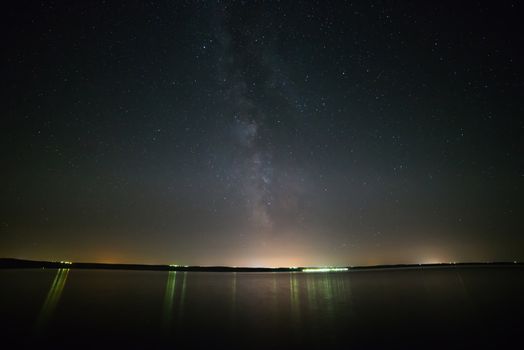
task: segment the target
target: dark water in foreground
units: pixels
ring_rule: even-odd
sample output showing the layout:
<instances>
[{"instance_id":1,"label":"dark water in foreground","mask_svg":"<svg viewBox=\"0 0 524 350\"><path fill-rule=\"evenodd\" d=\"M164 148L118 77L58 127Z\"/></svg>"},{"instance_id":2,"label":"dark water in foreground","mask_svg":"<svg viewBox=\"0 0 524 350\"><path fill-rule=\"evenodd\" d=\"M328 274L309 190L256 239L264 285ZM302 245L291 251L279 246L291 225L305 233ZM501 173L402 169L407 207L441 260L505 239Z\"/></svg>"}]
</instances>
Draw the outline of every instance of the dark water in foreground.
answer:
<instances>
[{"instance_id":1,"label":"dark water in foreground","mask_svg":"<svg viewBox=\"0 0 524 350\"><path fill-rule=\"evenodd\" d=\"M2 343L18 347L38 346L112 348L117 347L154 348L185 348L189 345L196 346L226 344L241 348L309 347L314 345L320 348L425 348L429 347L460 348L480 347L499 348L521 340L524 329L524 267L466 267L354 271L337 273L221 273L88 270L0 270L0 302Z\"/></svg>"}]
</instances>

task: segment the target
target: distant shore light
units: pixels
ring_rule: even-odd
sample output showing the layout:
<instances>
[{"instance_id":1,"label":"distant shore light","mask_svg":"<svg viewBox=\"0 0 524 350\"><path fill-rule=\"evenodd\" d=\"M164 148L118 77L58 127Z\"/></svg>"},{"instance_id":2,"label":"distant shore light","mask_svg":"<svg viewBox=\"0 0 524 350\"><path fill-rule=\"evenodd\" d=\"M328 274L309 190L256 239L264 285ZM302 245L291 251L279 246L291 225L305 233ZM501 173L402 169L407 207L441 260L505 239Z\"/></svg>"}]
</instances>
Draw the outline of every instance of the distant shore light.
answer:
<instances>
[{"instance_id":1,"label":"distant shore light","mask_svg":"<svg viewBox=\"0 0 524 350\"><path fill-rule=\"evenodd\" d=\"M302 272L308 272L306 273L315 272L335 272L348 271L348 268L344 267L345 268L337 267L328 267L326 268L310 268L302 269Z\"/></svg>"}]
</instances>

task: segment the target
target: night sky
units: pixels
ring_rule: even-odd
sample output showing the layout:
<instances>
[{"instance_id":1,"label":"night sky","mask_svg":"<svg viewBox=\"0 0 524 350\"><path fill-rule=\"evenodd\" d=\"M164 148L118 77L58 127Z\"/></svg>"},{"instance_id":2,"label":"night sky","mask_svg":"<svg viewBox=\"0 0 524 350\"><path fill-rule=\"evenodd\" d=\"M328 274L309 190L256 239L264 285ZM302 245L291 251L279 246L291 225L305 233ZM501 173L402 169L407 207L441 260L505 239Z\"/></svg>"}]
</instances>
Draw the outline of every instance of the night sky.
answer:
<instances>
[{"instance_id":1,"label":"night sky","mask_svg":"<svg viewBox=\"0 0 524 350\"><path fill-rule=\"evenodd\" d=\"M0 226L0 256L52 260L254 266L353 265L463 261L524 260L524 94L522 9L508 1L497 2L413 1L406 2L278 1L68 1L14 2L3 4L3 92L1 140Z\"/></svg>"}]
</instances>

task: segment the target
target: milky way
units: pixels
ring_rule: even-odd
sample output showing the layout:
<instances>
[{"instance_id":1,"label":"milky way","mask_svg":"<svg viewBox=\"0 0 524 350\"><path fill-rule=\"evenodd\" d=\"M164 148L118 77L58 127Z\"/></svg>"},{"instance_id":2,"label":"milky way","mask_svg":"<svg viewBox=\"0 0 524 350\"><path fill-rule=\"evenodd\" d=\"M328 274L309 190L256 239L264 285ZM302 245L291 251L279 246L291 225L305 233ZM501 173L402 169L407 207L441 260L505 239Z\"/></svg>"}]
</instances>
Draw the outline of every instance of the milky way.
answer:
<instances>
[{"instance_id":1,"label":"milky way","mask_svg":"<svg viewBox=\"0 0 524 350\"><path fill-rule=\"evenodd\" d=\"M273 137L271 123L276 122L265 114L272 113L264 108L273 103L281 103L285 99L290 99L289 92L281 88L285 83L285 77L277 77L277 68L272 62L276 55L273 41L264 34L264 29L253 33L249 28L252 23L232 29L230 14L218 11L218 38L223 55L218 58L219 63L218 67L225 100L230 110L232 135L236 144L234 167L231 169L249 215L250 223L247 234L254 235L265 235L271 233L274 225L273 210L279 210L279 195L283 191L273 191L273 177L280 177L272 163L273 153L280 151L271 144ZM268 40L263 45L257 45L258 40Z\"/></svg>"}]
</instances>

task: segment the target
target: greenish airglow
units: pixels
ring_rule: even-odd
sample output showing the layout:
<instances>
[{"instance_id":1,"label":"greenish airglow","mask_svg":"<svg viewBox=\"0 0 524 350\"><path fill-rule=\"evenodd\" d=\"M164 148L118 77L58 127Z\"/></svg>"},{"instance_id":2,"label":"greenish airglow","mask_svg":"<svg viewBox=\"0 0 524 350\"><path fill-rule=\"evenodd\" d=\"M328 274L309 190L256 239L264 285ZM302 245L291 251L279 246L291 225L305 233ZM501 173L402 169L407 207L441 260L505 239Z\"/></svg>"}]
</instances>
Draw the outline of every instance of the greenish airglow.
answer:
<instances>
[{"instance_id":1,"label":"greenish airglow","mask_svg":"<svg viewBox=\"0 0 524 350\"><path fill-rule=\"evenodd\" d=\"M312 273L313 272L335 272L348 271L348 268L332 267L325 267L321 268L310 268L302 269L302 272Z\"/></svg>"},{"instance_id":2,"label":"greenish airglow","mask_svg":"<svg viewBox=\"0 0 524 350\"><path fill-rule=\"evenodd\" d=\"M164 327L169 328L171 324L173 308L173 305L175 294L176 271L169 271L166 286L164 301Z\"/></svg>"},{"instance_id":3,"label":"greenish airglow","mask_svg":"<svg viewBox=\"0 0 524 350\"><path fill-rule=\"evenodd\" d=\"M37 328L40 329L44 327L48 322L50 320L59 301L66 282L69 271L69 269L60 268L57 272L54 279L50 289L45 300L37 321Z\"/></svg>"}]
</instances>

